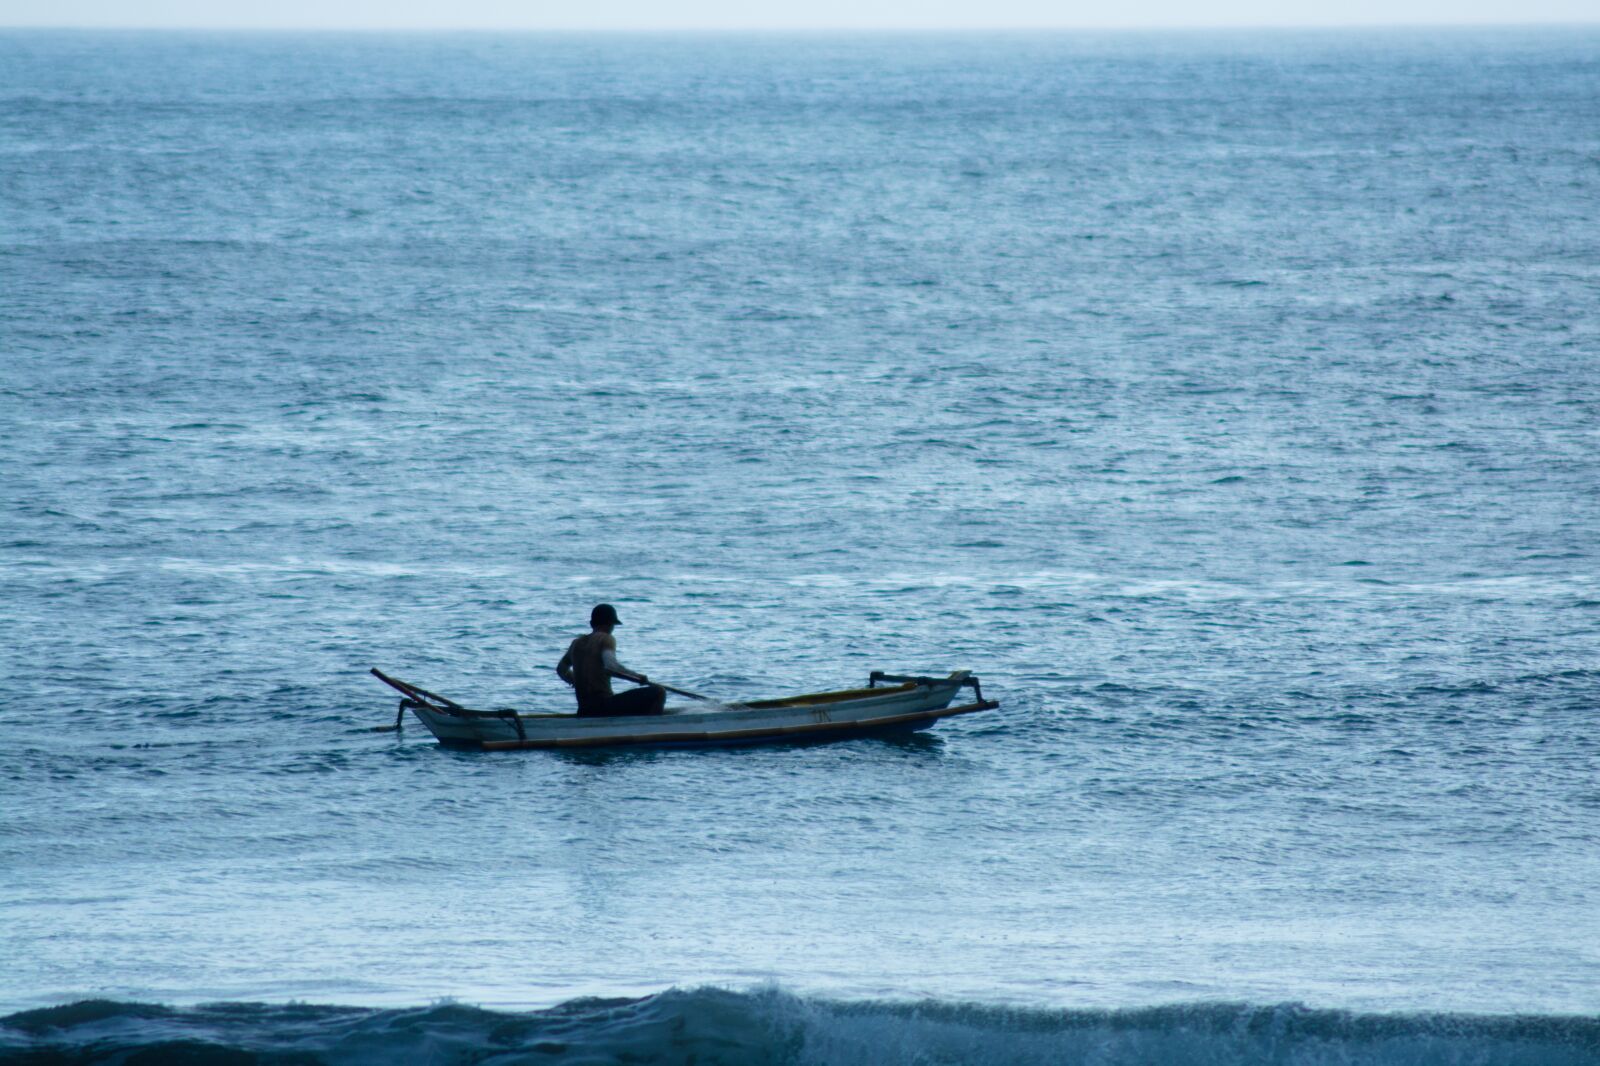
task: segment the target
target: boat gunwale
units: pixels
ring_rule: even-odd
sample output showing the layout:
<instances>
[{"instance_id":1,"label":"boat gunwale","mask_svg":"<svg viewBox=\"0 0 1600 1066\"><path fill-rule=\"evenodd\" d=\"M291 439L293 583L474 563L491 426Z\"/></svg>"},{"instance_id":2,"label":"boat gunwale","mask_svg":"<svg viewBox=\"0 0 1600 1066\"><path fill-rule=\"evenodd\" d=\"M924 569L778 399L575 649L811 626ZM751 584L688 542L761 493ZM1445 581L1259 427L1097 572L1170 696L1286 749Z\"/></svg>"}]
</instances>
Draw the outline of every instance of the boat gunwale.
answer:
<instances>
[{"instance_id":1,"label":"boat gunwale","mask_svg":"<svg viewBox=\"0 0 1600 1066\"><path fill-rule=\"evenodd\" d=\"M801 737L832 732L867 732L987 710L997 709L1000 705L996 700L981 700L955 707L946 707L875 718L757 727L736 730L618 735L604 735L541 739L454 741L489 751L616 746L637 746L683 744L721 744L768 738Z\"/></svg>"},{"instance_id":2,"label":"boat gunwale","mask_svg":"<svg viewBox=\"0 0 1600 1066\"><path fill-rule=\"evenodd\" d=\"M893 686L857 688L730 704L736 708L769 709L799 706L821 705L890 694L910 692L922 685L933 688L945 683L951 679L933 679L927 683L911 682Z\"/></svg>"},{"instance_id":3,"label":"boat gunwale","mask_svg":"<svg viewBox=\"0 0 1600 1066\"><path fill-rule=\"evenodd\" d=\"M957 679L936 678L925 682L909 682L899 685L848 689L745 702L741 701L721 704L727 710L707 711L689 711L690 714L724 714L746 710L770 710L811 706L823 706L842 702L909 693L920 687L936 688L947 684L959 687ZM439 714L456 718L489 718L505 720L508 711L485 711L462 707L449 707L414 699L405 701L417 707L425 708ZM588 720L595 716L585 716L570 712L515 712L517 717L524 720ZM640 718L657 719L662 716L614 716L621 718Z\"/></svg>"}]
</instances>

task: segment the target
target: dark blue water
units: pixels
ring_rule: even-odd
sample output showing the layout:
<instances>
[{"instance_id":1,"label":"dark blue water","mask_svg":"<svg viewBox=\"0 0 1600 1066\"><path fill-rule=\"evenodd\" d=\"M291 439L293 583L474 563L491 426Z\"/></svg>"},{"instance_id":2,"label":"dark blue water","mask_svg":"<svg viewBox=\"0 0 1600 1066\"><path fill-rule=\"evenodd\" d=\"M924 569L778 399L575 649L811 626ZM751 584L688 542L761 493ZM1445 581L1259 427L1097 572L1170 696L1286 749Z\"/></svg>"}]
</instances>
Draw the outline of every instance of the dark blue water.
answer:
<instances>
[{"instance_id":1,"label":"dark blue water","mask_svg":"<svg viewBox=\"0 0 1600 1066\"><path fill-rule=\"evenodd\" d=\"M1600 31L1209 35L592 37L0 34L0 460L0 1010L0 1056L178 1054L169 1047L366 1062L404 1055L826 1061L1596 1062L1600 992L1600 545ZM370 665L476 705L565 710L571 699L550 668L598 600L618 604L622 660L664 681L730 700L859 684L870 671L976 670L1004 708L908 741L702 752L469 754L370 730L395 710Z\"/></svg>"},{"instance_id":2,"label":"dark blue water","mask_svg":"<svg viewBox=\"0 0 1600 1066\"><path fill-rule=\"evenodd\" d=\"M12 1015L0 1029L0 1055L18 1057L44 1049L50 1063L113 1061L209 1063L385 1063L399 1061L521 1063L579 1062L739 1064L944 1063L1092 1063L1100 1066L1169 1063L1445 1066L1464 1062L1524 1066L1585 1066L1600 1059L1600 1018L1507 1016L1360 1015L1294 1006L1264 1007L1216 1004L1120 1010L1047 1010L945 1003L897 1004L803 1000L769 988L751 993L670 991L642 1000L588 998L541 1011L501 1013L452 1004L398 1011L298 1005L220 1004L188 1009L94 1001Z\"/></svg>"}]
</instances>

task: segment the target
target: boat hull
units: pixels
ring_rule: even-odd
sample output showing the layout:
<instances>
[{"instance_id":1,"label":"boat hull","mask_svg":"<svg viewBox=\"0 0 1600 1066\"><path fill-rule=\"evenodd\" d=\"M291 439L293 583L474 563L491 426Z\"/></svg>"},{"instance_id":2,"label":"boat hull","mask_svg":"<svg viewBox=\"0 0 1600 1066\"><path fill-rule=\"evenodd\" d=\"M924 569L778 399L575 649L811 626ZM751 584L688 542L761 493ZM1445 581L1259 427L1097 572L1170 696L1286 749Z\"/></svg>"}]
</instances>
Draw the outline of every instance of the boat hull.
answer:
<instances>
[{"instance_id":1,"label":"boat hull","mask_svg":"<svg viewBox=\"0 0 1600 1066\"><path fill-rule=\"evenodd\" d=\"M657 717L589 717L473 711L412 698L403 703L442 743L491 750L588 748L630 746L674 747L742 745L789 742L811 742L925 729L946 717L993 709L999 704L982 699L974 678L962 672L945 679L918 678L890 688L872 688L794 697L710 711L696 707L671 709ZM951 706L962 687L973 687L977 701Z\"/></svg>"}]
</instances>

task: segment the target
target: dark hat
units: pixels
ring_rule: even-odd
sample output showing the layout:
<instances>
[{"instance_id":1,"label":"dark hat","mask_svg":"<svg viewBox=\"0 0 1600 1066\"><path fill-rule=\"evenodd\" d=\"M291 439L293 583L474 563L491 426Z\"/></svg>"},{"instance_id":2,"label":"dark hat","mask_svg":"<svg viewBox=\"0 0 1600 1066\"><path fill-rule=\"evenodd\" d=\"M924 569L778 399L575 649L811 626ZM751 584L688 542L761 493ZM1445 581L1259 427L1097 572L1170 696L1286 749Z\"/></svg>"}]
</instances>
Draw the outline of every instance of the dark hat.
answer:
<instances>
[{"instance_id":1,"label":"dark hat","mask_svg":"<svg viewBox=\"0 0 1600 1066\"><path fill-rule=\"evenodd\" d=\"M615 626L620 624L615 608L611 604L602 603L592 609L590 617L590 624L593 629L603 625Z\"/></svg>"}]
</instances>

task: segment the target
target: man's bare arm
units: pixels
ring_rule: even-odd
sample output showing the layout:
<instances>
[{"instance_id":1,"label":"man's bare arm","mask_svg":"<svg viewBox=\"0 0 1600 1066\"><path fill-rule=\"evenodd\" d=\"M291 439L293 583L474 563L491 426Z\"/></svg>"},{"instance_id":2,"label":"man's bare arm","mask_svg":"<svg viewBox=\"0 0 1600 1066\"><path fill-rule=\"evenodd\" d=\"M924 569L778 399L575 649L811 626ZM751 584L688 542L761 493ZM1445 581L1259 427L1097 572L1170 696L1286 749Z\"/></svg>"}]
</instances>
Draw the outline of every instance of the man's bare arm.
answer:
<instances>
[{"instance_id":1,"label":"man's bare arm","mask_svg":"<svg viewBox=\"0 0 1600 1066\"><path fill-rule=\"evenodd\" d=\"M625 667L617 658L615 650L616 646L614 636L607 634L602 644L602 663L608 673L642 684L648 683L648 678L644 675Z\"/></svg>"}]
</instances>

